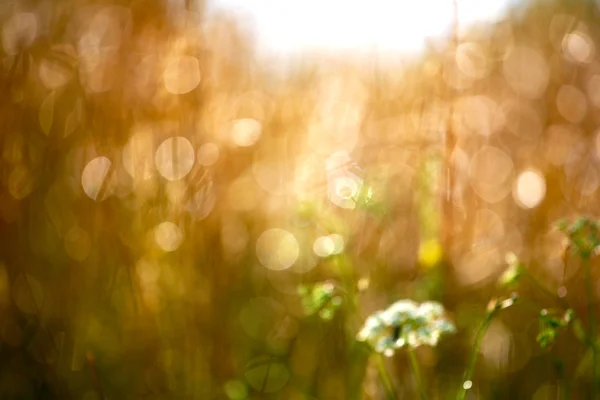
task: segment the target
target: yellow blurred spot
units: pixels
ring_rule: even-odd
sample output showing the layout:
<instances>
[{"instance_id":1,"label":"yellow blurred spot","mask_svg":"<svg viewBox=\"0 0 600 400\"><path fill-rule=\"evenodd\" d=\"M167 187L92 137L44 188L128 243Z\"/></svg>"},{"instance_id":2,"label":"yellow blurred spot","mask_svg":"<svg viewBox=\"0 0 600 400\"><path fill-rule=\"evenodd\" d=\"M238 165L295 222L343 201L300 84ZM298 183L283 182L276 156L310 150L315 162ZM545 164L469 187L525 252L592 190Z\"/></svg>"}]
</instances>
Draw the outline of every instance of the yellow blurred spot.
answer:
<instances>
[{"instance_id":1,"label":"yellow blurred spot","mask_svg":"<svg viewBox=\"0 0 600 400\"><path fill-rule=\"evenodd\" d=\"M527 170L522 172L517 179L513 192L513 196L518 205L523 208L534 208L542 201L546 193L546 185L544 177L537 171L531 170Z\"/></svg>"},{"instance_id":2,"label":"yellow blurred spot","mask_svg":"<svg viewBox=\"0 0 600 400\"><path fill-rule=\"evenodd\" d=\"M128 174L135 180L140 181L148 179L152 177L154 170L153 147L154 146L151 128L147 126L135 128L133 133L124 147L122 153L122 159L123 165Z\"/></svg>"},{"instance_id":3,"label":"yellow blurred spot","mask_svg":"<svg viewBox=\"0 0 600 400\"><path fill-rule=\"evenodd\" d=\"M163 78L166 90L171 93L176 94L185 94L195 89L200 82L200 72L198 59L191 56L182 56L170 63L164 71Z\"/></svg>"},{"instance_id":4,"label":"yellow blurred spot","mask_svg":"<svg viewBox=\"0 0 600 400\"><path fill-rule=\"evenodd\" d=\"M335 249L335 245L332 239L328 236L321 236L316 239L313 244L313 250L316 255L320 257L327 257L333 253Z\"/></svg>"},{"instance_id":5,"label":"yellow blurred spot","mask_svg":"<svg viewBox=\"0 0 600 400\"><path fill-rule=\"evenodd\" d=\"M175 224L171 222L164 222L155 227L154 233L154 237L156 242L159 247L168 252L176 250L181 244L183 240L183 234L180 228Z\"/></svg>"},{"instance_id":6,"label":"yellow blurred spot","mask_svg":"<svg viewBox=\"0 0 600 400\"><path fill-rule=\"evenodd\" d=\"M332 254L339 254L343 252L344 248L345 245L343 236L339 234L330 234L328 237L330 238L333 244L333 249Z\"/></svg>"},{"instance_id":7,"label":"yellow blurred spot","mask_svg":"<svg viewBox=\"0 0 600 400\"><path fill-rule=\"evenodd\" d=\"M513 162L510 156L503 150L497 147L487 146L483 146L475 153L471 159L469 170L471 184L476 194L484 200L490 203L495 203L505 198L511 190L513 171Z\"/></svg>"},{"instance_id":8,"label":"yellow blurred spot","mask_svg":"<svg viewBox=\"0 0 600 400\"><path fill-rule=\"evenodd\" d=\"M16 55L25 47L30 46L36 38L38 27L37 20L34 14L30 13L20 13L12 16L3 24L2 37L2 44L5 52L10 55Z\"/></svg>"},{"instance_id":9,"label":"yellow blurred spot","mask_svg":"<svg viewBox=\"0 0 600 400\"><path fill-rule=\"evenodd\" d=\"M262 129L262 124L257 120L250 118L243 118L233 121L231 128L231 139L235 145L242 147L248 147L253 145L257 142L261 135Z\"/></svg>"},{"instance_id":10,"label":"yellow blurred spot","mask_svg":"<svg viewBox=\"0 0 600 400\"><path fill-rule=\"evenodd\" d=\"M261 264L267 268L273 270L283 270L288 268L294 264L300 255L300 249L299 244L294 235L286 230L277 228L273 228L263 232L256 242L256 254Z\"/></svg>"},{"instance_id":11,"label":"yellow blurred spot","mask_svg":"<svg viewBox=\"0 0 600 400\"><path fill-rule=\"evenodd\" d=\"M549 82L550 74L550 70L542 54L536 49L524 46L516 46L509 52L504 61L503 68L505 78L507 82L515 92L529 99L539 99L545 92Z\"/></svg>"},{"instance_id":12,"label":"yellow blurred spot","mask_svg":"<svg viewBox=\"0 0 600 400\"><path fill-rule=\"evenodd\" d=\"M577 88L571 85L564 85L559 89L556 99L557 109L561 115L563 117L570 122L575 124L580 122L585 118L587 111L587 103L585 95Z\"/></svg>"},{"instance_id":13,"label":"yellow blurred spot","mask_svg":"<svg viewBox=\"0 0 600 400\"><path fill-rule=\"evenodd\" d=\"M370 283L370 279L367 277L362 277L364 278L360 278L357 284L357 287L360 292L362 292L368 289Z\"/></svg>"},{"instance_id":14,"label":"yellow blurred spot","mask_svg":"<svg viewBox=\"0 0 600 400\"><path fill-rule=\"evenodd\" d=\"M423 267L429 268L434 266L438 264L441 260L443 255L443 251L441 245L437 240L433 239L429 239L421 243L419 250L418 258L420 263Z\"/></svg>"},{"instance_id":15,"label":"yellow blurred spot","mask_svg":"<svg viewBox=\"0 0 600 400\"><path fill-rule=\"evenodd\" d=\"M195 161L195 152L193 146L187 138L180 136L169 138L162 142L156 152L155 159L156 167L161 175L168 180L179 180L186 176L191 170Z\"/></svg>"},{"instance_id":16,"label":"yellow blurred spot","mask_svg":"<svg viewBox=\"0 0 600 400\"><path fill-rule=\"evenodd\" d=\"M65 85L70 79L72 75L70 71L59 63L48 59L45 59L41 61L39 68L39 75L40 79L46 88L51 89L56 89Z\"/></svg>"},{"instance_id":17,"label":"yellow blurred spot","mask_svg":"<svg viewBox=\"0 0 600 400\"><path fill-rule=\"evenodd\" d=\"M578 31L565 35L562 44L563 53L568 60L579 63L588 63L592 60L595 51L594 44L590 37L579 31Z\"/></svg>"},{"instance_id":18,"label":"yellow blurred spot","mask_svg":"<svg viewBox=\"0 0 600 400\"><path fill-rule=\"evenodd\" d=\"M83 170L81 181L83 189L87 196L94 200L103 200L98 198L99 195L112 163L107 157L97 157L90 161Z\"/></svg>"}]
</instances>

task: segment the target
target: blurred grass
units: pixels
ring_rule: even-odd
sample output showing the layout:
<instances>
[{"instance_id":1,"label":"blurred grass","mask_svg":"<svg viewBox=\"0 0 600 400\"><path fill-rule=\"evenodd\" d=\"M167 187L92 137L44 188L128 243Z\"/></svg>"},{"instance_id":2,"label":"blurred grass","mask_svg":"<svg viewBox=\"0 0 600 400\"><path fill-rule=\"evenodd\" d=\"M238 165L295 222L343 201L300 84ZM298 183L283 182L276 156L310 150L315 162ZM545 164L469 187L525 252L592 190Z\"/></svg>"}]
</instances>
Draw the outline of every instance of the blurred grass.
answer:
<instances>
[{"instance_id":1,"label":"blurred grass","mask_svg":"<svg viewBox=\"0 0 600 400\"><path fill-rule=\"evenodd\" d=\"M558 218L597 213L598 157L597 115L600 69L596 50L598 9L592 1L539 1L516 9L498 24L465 28L456 49L449 39L431 47L422 57L397 64L331 57L300 59L281 79L256 58L252 37L227 15L207 15L201 2L71 0L62 2L34 0L1 4L2 52L0 67L0 184L0 398L13 399L163 399L316 399L385 398L374 361L354 338L366 315L401 298L441 300L460 331L434 348L417 349L427 389L441 399L452 398L460 385L475 331L490 298L509 295L495 283L504 268L504 253L514 251L552 292L564 286L567 300L579 315L586 315L582 267L576 260L563 260L561 237L548 227ZM577 369L585 350L567 331L550 350L537 348L538 312L524 306L512 308L495 320L483 340L471 398L552 399L560 381L569 381L572 398L589 398L590 374ZM344 304L329 323L304 314L297 286L327 280L337 283L347 294ZM416 398L406 353L385 360L399 398ZM333 234L343 238L343 252L319 257L314 240ZM524 284L518 291L538 307L556 307L555 301ZM448 185L443 167L449 161L454 180ZM450 134L454 144L450 161L444 151ZM280 230L258 247L264 231Z\"/></svg>"}]
</instances>

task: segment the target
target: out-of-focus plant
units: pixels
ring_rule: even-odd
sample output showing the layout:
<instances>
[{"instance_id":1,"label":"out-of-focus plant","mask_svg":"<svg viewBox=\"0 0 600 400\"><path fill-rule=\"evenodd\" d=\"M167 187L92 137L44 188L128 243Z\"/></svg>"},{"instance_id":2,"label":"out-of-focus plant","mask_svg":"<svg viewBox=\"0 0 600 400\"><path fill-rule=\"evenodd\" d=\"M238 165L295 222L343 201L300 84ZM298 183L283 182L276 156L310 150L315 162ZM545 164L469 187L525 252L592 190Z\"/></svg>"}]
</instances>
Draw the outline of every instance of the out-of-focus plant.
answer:
<instances>
[{"instance_id":1,"label":"out-of-focus plant","mask_svg":"<svg viewBox=\"0 0 600 400\"><path fill-rule=\"evenodd\" d=\"M367 318L362 328L357 335L358 340L366 343L376 352L389 357L393 356L397 349L406 348L409 356L410 363L415 379L416 386L421 398L425 399L427 395L422 381L417 358L414 350L421 345L436 346L442 336L456 331L454 324L446 317L444 307L438 302L426 302L419 304L411 300L401 300L394 303L385 310L376 312Z\"/></svg>"},{"instance_id":2,"label":"out-of-focus plant","mask_svg":"<svg viewBox=\"0 0 600 400\"><path fill-rule=\"evenodd\" d=\"M503 299L495 299L489 302L484 318L479 327L475 336L471 357L463 376L462 383L457 396L457 400L464 400L468 391L473 386L472 379L477 359L482 343L484 337L490 325L494 319L501 311L514 305L518 299L518 295L514 293L507 298Z\"/></svg>"},{"instance_id":3,"label":"out-of-focus plant","mask_svg":"<svg viewBox=\"0 0 600 400\"><path fill-rule=\"evenodd\" d=\"M592 398L596 398L598 394L598 352L596 334L596 323L594 305L593 307L595 297L590 265L592 256L596 255L600 246L600 228L597 220L586 216L582 216L569 223L563 220L557 223L557 227L566 235L569 241L568 249L580 257L583 263L585 279L588 314L588 338L592 359Z\"/></svg>"},{"instance_id":4,"label":"out-of-focus plant","mask_svg":"<svg viewBox=\"0 0 600 400\"><path fill-rule=\"evenodd\" d=\"M370 345L374 351L389 357L393 356L396 350L402 348L415 349L421 345L436 346L442 336L456 331L454 324L446 317L444 307L438 302L426 302L419 304L411 300L401 300L394 303L385 310L376 312L367 318L361 330L357 335L357 339Z\"/></svg>"},{"instance_id":5,"label":"out-of-focus plant","mask_svg":"<svg viewBox=\"0 0 600 400\"><path fill-rule=\"evenodd\" d=\"M430 346L435 347L443 336L456 332L456 328L447 315L442 303L431 301L419 303L409 299L404 299L393 303L388 308L375 312L366 318L361 328L356 335L357 340L368 345L369 349L379 356L392 357L400 348L407 351L419 396L423 399L428 397L423 383L415 351L420 346ZM573 309L557 294L546 288L513 252L506 255L507 267L498 279L499 286L504 289L517 290L525 279L545 294L553 297L563 305L563 309L543 308L539 314L540 329L536 339L541 348L550 348L555 342L561 331L571 327L576 337L589 346L592 353L592 368L596 369L595 358L596 349L594 326L585 332L583 325ZM520 302L529 303L528 300L521 299L517 291L513 291L509 296L494 299L489 302L485 315L475 335L472 354L465 370L457 396L457 400L464 400L468 392L473 386L473 375L484 337L493 320L504 310ZM330 320L342 303L342 289L331 282L321 282L310 286L304 285L299 288L305 310L308 315L318 314L323 320ZM570 243L569 248L583 259L589 269L589 259L595 254L600 242L597 223L587 218L580 218L570 225L562 223L558 226L568 235ZM383 362L379 359L380 376L388 398L397 398L389 374ZM590 272L586 269L586 281L591 281ZM588 289L588 299L591 303L592 298ZM590 314L590 325L594 322ZM558 364L563 365L559 358Z\"/></svg>"},{"instance_id":6,"label":"out-of-focus plant","mask_svg":"<svg viewBox=\"0 0 600 400\"><path fill-rule=\"evenodd\" d=\"M330 320L335 316L335 312L342 306L342 296L341 289L336 287L332 282L320 282L311 286L305 285L301 285L298 290L298 291L302 298L303 307L307 315L313 315L317 314L320 318L326 321Z\"/></svg>"},{"instance_id":7,"label":"out-of-focus plant","mask_svg":"<svg viewBox=\"0 0 600 400\"><path fill-rule=\"evenodd\" d=\"M541 347L544 348L551 346L555 342L560 330L568 327L574 318L574 310L569 309L561 315L554 310L543 309L540 313L539 319L540 321L540 332L536 338Z\"/></svg>"}]
</instances>

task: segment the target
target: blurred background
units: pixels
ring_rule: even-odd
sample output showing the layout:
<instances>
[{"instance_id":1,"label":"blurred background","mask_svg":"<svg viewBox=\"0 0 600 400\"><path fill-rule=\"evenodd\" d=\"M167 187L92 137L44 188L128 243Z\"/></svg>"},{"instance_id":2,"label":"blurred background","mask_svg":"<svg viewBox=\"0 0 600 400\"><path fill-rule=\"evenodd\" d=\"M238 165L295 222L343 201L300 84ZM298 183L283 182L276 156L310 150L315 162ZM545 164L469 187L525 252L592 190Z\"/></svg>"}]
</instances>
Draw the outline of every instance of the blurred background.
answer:
<instances>
[{"instance_id":1,"label":"blurred background","mask_svg":"<svg viewBox=\"0 0 600 400\"><path fill-rule=\"evenodd\" d=\"M513 306L493 322L484 338L469 399L559 399L558 389L568 384L572 399L588 399L591 373L585 349L568 331L548 350L536 344L539 308L559 307L564 300L581 316L586 315L582 265L565 254L564 238L551 227L557 219L598 213L600 138L600 64L594 43L599 42L600 5L591 0L475 1L226 1L207 3L201 0L21 0L0 2L1 39L0 88L0 399L384 399L373 357L354 340L366 316L402 298L442 301L459 331L434 348L420 347L417 353L432 399L452 399L460 386L476 330L490 299L511 295L496 282L506 267L505 254L513 251L555 298L525 283L517 289L529 306ZM305 315L298 286L327 280L345 293L341 307L330 320ZM385 360L399 399L417 398L405 353Z\"/></svg>"}]
</instances>

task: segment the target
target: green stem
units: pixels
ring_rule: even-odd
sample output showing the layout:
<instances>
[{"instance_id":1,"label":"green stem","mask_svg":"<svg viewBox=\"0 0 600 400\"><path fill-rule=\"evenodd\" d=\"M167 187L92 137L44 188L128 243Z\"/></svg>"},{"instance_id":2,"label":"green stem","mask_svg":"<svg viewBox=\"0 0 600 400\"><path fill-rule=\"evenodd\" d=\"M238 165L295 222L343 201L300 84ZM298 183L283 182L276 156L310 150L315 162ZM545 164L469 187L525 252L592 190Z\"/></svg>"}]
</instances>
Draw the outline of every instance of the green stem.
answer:
<instances>
[{"instance_id":1,"label":"green stem","mask_svg":"<svg viewBox=\"0 0 600 400\"><path fill-rule=\"evenodd\" d=\"M557 376L557 389L556 398L559 400L567 400L569 397L569 389L568 382L566 378L564 368L564 364L561 359L557 358L554 362L556 370Z\"/></svg>"},{"instance_id":2,"label":"green stem","mask_svg":"<svg viewBox=\"0 0 600 400\"><path fill-rule=\"evenodd\" d=\"M465 382L471 382L481 344L487 330L499 308L495 307L488 311L477 332L475 340L474 347L469 363L463 377L459 391L457 395L457 400L464 400L468 390L471 386L465 385Z\"/></svg>"},{"instance_id":3,"label":"green stem","mask_svg":"<svg viewBox=\"0 0 600 400\"><path fill-rule=\"evenodd\" d=\"M381 381L382 382L386 397L389 400L396 400L396 394L394 389L392 383L389 373L385 365L384 359L382 355L377 355L377 367Z\"/></svg>"},{"instance_id":4,"label":"green stem","mask_svg":"<svg viewBox=\"0 0 600 400\"><path fill-rule=\"evenodd\" d=\"M415 381L416 386L420 396L421 400L426 400L427 398L426 392L422 382L418 360L416 355L415 350L409 347L408 350L410 364L413 374Z\"/></svg>"},{"instance_id":5,"label":"green stem","mask_svg":"<svg viewBox=\"0 0 600 400\"><path fill-rule=\"evenodd\" d=\"M598 390L597 371L597 352L595 328L595 314L593 305L594 301L593 287L591 275L590 257L583 257L584 270L585 274L587 299L588 303L589 325L589 340L591 341L592 359L592 399L596 399Z\"/></svg>"}]
</instances>

